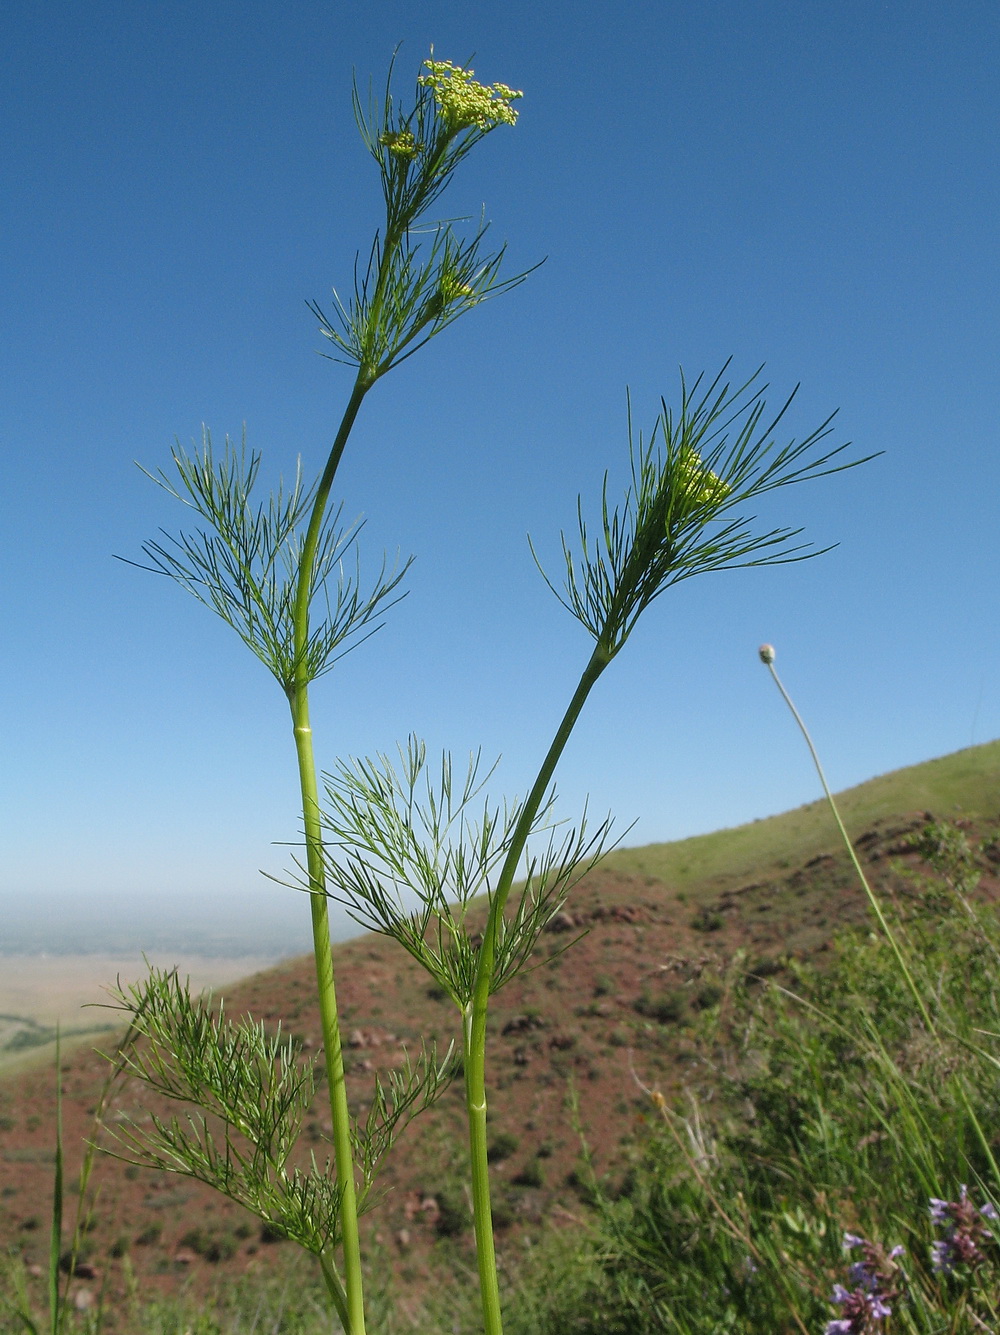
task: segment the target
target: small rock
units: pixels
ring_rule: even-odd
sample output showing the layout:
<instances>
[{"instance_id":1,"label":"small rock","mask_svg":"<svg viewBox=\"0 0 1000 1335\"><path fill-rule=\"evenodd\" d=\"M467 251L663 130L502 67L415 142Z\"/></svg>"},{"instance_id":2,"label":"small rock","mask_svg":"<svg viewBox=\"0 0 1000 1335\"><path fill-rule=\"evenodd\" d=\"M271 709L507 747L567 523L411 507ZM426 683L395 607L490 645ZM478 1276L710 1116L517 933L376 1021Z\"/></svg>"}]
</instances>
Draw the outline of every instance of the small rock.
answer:
<instances>
[{"instance_id":1,"label":"small rock","mask_svg":"<svg viewBox=\"0 0 1000 1335\"><path fill-rule=\"evenodd\" d=\"M395 1235L398 1246L402 1249L408 1248L410 1244L411 1238L410 1231L405 1227L399 1229Z\"/></svg>"},{"instance_id":2,"label":"small rock","mask_svg":"<svg viewBox=\"0 0 1000 1335\"><path fill-rule=\"evenodd\" d=\"M81 1288L76 1291L73 1296L73 1303L76 1310L81 1311L88 1310L94 1304L94 1296L92 1291L85 1288Z\"/></svg>"},{"instance_id":3,"label":"small rock","mask_svg":"<svg viewBox=\"0 0 1000 1335\"><path fill-rule=\"evenodd\" d=\"M521 1014L513 1017L504 1025L501 1031L503 1035L525 1032L542 1027L542 1021L535 1015Z\"/></svg>"},{"instance_id":4,"label":"small rock","mask_svg":"<svg viewBox=\"0 0 1000 1335\"><path fill-rule=\"evenodd\" d=\"M565 911L561 911L553 916L553 918L546 924L545 931L552 933L563 933L576 930L578 924L575 918L569 913Z\"/></svg>"}]
</instances>

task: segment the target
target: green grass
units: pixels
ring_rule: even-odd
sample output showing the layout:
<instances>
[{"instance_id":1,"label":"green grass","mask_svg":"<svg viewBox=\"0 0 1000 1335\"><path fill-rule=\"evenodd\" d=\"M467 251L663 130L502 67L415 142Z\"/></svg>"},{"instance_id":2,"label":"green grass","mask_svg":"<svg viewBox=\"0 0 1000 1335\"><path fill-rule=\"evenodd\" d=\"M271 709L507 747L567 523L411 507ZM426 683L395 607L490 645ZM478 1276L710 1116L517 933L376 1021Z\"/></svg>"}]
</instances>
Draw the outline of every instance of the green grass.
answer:
<instances>
[{"instance_id":1,"label":"green grass","mask_svg":"<svg viewBox=\"0 0 1000 1335\"><path fill-rule=\"evenodd\" d=\"M681 889L722 889L799 866L819 854L840 852L840 840L824 798L795 810L738 827L678 841L617 850L606 859L604 867L647 876ZM877 822L915 809L928 810L941 817L995 818L1000 810L1000 739L881 776L836 795L847 830L858 834Z\"/></svg>"},{"instance_id":2,"label":"green grass","mask_svg":"<svg viewBox=\"0 0 1000 1335\"><path fill-rule=\"evenodd\" d=\"M981 1217L980 1205L1000 1206L1000 928L994 908L971 908L940 881L923 880L890 912L935 1030L925 1029L886 940L864 928L844 936L822 973L802 965L790 987L748 988L735 962L724 1006L700 1026L700 1055L686 1096L672 1109L651 1089L647 1132L624 1180L591 1184L596 1207L586 1229L545 1248L522 1269L509 1307L509 1335L760 1335L818 1335L846 1312L831 1301L835 1284L858 1289L848 1267L865 1253L843 1247L847 1231L867 1239L887 1272L892 1316L854 1329L872 1335L962 1335L1000 1329L1000 1231ZM935 1247L949 1236L930 1214L931 1198L959 1202L967 1183L978 1256L948 1273L935 1269ZM473 1321L452 1328L473 1335Z\"/></svg>"},{"instance_id":3,"label":"green grass","mask_svg":"<svg viewBox=\"0 0 1000 1335\"><path fill-rule=\"evenodd\" d=\"M686 1018L698 1058L689 1062L689 1093L671 1110L647 1090L645 1131L637 1137L630 1171L611 1182L582 1178L576 1226L548 1231L539 1243L510 1245L506 1258L507 1335L794 1335L819 1335L841 1312L830 1302L834 1283L850 1284L842 1235L849 1229L882 1248L905 1247L892 1317L871 1327L873 1335L964 1335L1000 1328L1000 1239L980 1238L981 1262L946 1276L934 1270L932 1246L943 1237L928 1213L931 1196L956 1201L965 1183L977 1205L1000 1196L1000 926L994 909L971 908L939 878L918 880L889 911L936 1031L925 1031L887 943L866 926L841 937L819 971L795 963L781 985L748 981L744 960L737 957L710 1005ZM817 803L785 815L702 838L616 853L615 862L638 859L645 874L707 886L734 883L838 849L826 806ZM1000 804L1000 741L872 780L840 796L841 808L852 832L917 808L995 820ZM321 1299L309 1284L273 1277L198 1310L183 1299L133 1307L114 1329L167 1335L246 1335L263 1329L308 1335L330 1327L320 1316ZM473 1277L443 1239L440 1275L401 1305L386 1292L372 1335L476 1335L480 1328ZM83 1314L68 1324L77 1335L96 1331ZM637 1078L654 1087L655 1076L638 1069ZM0 1335L17 1328L0 1318Z\"/></svg>"}]
</instances>

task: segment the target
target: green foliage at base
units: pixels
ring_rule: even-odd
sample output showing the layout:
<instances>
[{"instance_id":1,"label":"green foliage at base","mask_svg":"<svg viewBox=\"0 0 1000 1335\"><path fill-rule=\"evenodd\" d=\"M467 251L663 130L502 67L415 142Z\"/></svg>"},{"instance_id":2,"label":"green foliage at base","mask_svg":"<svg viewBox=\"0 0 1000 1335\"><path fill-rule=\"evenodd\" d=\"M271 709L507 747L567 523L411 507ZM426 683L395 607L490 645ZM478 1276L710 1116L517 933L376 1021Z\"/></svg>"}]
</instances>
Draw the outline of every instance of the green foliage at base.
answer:
<instances>
[{"instance_id":1,"label":"green foliage at base","mask_svg":"<svg viewBox=\"0 0 1000 1335\"><path fill-rule=\"evenodd\" d=\"M875 1335L970 1335L1000 1329L1000 1231L991 1213L1000 1206L1000 935L996 912L972 901L977 851L960 832L939 822L929 825L914 841L937 868L886 911L932 1024L925 1027L895 954L882 936L862 929L841 938L820 969L793 964L791 981L761 980L736 957L715 1004L694 1013L690 1031L701 1047L692 1085L672 1107L656 1089L646 1089L648 1121L627 1172L614 1181L597 1179L585 1159L576 1171L579 1227L551 1228L539 1243L512 1236L503 1263L507 1335L812 1335L849 1330ZM322 1289L292 1262L267 1279L247 1277L199 1312L181 1298L114 1313L107 1331L167 1335L247 1335L258 1330L305 1335L331 1330ZM483 1324L474 1279L441 1225L441 1272L418 1310L416 1295L386 1292L377 1301L370 1328L379 1335L479 1335ZM866 1273L889 1309L863 1325L846 1326L849 1301L864 1297ZM94 1314L69 1312L64 1329L74 1335L97 1335ZM461 1233L470 1224L464 1198L442 1196L443 1220L451 1207ZM12 1259L7 1279L30 1299L34 1283ZM531 1160L512 1181L523 1189L541 1178L539 1162ZM13 1312L0 1317L0 1335L23 1329Z\"/></svg>"},{"instance_id":2,"label":"green foliage at base","mask_svg":"<svg viewBox=\"0 0 1000 1335\"><path fill-rule=\"evenodd\" d=\"M801 968L791 988L738 985L726 1014L707 1017L702 1029L703 1060L715 1068L675 1111L652 1091L647 1142L621 1185L594 1182L596 1204L588 1237L563 1237L535 1257L517 1278L505 1326L510 1335L619 1335L822 1332L848 1309L831 1301L836 1284L848 1295L859 1288L849 1269L864 1259L861 1244L845 1249L845 1233L866 1241L885 1261L892 1313L850 1330L959 1335L997 1329L1000 1310L1000 1246L986 1216L1000 1201L996 1156L1000 1147L1000 936L994 912L952 899L949 910L928 909L925 894L894 919L937 1031L931 1036L914 1017L915 1006L886 942L867 932L841 940L833 966L823 973ZM965 1186L971 1260L963 1260L958 1219ZM476 1331L474 1319L456 1329Z\"/></svg>"}]
</instances>

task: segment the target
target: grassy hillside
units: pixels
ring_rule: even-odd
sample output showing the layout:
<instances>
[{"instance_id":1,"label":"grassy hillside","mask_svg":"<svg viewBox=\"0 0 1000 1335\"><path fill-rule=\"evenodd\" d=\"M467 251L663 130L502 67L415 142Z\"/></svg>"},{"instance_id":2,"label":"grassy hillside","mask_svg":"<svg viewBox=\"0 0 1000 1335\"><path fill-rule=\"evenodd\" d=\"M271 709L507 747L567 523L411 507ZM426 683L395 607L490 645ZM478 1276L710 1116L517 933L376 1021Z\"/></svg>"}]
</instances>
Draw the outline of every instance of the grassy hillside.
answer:
<instances>
[{"instance_id":1,"label":"grassy hillside","mask_svg":"<svg viewBox=\"0 0 1000 1335\"><path fill-rule=\"evenodd\" d=\"M761 879L839 849L839 838L824 798L794 810L742 826L673 842L620 850L610 856L605 866L691 890L725 888L743 881ZM941 818L967 817L976 820L994 818L1000 811L1000 739L879 776L839 794L836 800L848 830L855 837L874 824L916 810L927 810Z\"/></svg>"},{"instance_id":2,"label":"grassy hillside","mask_svg":"<svg viewBox=\"0 0 1000 1335\"><path fill-rule=\"evenodd\" d=\"M579 883L564 913L538 941L531 970L497 994L491 1016L488 1049L495 1199L502 1249L514 1256L520 1244L580 1215L580 1137L567 1103L573 1091L598 1172L619 1173L649 1109L637 1080L670 1091L705 1067L694 1036L733 986L759 988L765 976L791 977L797 959L832 960L837 930L868 921L869 910L844 851L838 850L827 807L817 803L768 820L702 837L616 853ZM95 1176L99 1191L87 1252L115 1304L135 1281L145 1296L184 1289L191 1297L274 1271L289 1245L277 1246L246 1213L198 1184L100 1158ZM985 896L999 899L1000 741L871 780L841 795L845 818L875 885L894 895L911 893L906 873L927 871L905 837L924 822L922 813L970 819L969 838L988 840L975 854ZM367 1219L368 1243L383 1250L386 1271L404 1274L419 1290L442 1266L463 1275L471 1264L461 1097L456 1087L408 1131L385 1175L386 1197ZM335 947L352 1110L364 1116L376 1071L386 1074L429 1037L444 1045L460 1036L459 1014L394 942L369 934ZM49 1063L0 1077L0 1248L13 1247L30 1267L44 1261L44 1204L51 1189L54 1077ZM295 1037L306 1054L316 1052L319 1031L311 957L302 957L224 988L228 1014L248 1014ZM63 1054L62 1079L68 1181L77 1170L107 1065L83 1044ZM141 1088L128 1082L114 1095L109 1123L178 1111L145 1101ZM318 1106L306 1120L303 1153L329 1153L327 1114Z\"/></svg>"}]
</instances>

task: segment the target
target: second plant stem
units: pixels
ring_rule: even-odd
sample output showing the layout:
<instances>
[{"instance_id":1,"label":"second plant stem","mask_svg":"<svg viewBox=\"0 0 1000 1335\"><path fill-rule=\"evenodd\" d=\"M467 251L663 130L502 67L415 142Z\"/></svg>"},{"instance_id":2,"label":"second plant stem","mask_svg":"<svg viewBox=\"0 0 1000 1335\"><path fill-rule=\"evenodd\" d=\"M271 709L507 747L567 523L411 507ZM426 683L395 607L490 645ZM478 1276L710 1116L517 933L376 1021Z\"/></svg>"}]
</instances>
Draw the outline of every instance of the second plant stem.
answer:
<instances>
[{"instance_id":1,"label":"second plant stem","mask_svg":"<svg viewBox=\"0 0 1000 1335\"><path fill-rule=\"evenodd\" d=\"M500 925L517 870L536 815L548 791L557 764L592 687L610 661L612 655L599 643L588 663L546 755L519 817L492 897L471 998L463 1014L465 1088L469 1134L473 1213L485 1335L503 1335L489 1181L485 1055L488 1009L496 962Z\"/></svg>"}]
</instances>

